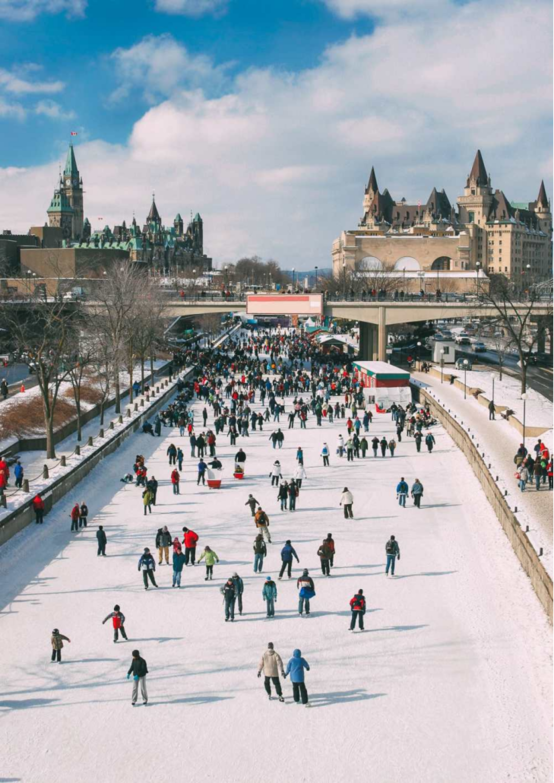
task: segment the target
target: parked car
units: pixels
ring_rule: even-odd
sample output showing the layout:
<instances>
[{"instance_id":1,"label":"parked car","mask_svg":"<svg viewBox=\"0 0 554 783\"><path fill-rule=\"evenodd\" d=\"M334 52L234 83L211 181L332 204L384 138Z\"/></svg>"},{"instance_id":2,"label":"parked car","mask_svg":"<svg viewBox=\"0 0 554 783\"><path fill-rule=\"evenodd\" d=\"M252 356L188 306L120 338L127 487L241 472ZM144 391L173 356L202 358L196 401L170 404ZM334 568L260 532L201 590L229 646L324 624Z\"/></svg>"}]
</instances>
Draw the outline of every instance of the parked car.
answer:
<instances>
[{"instance_id":1,"label":"parked car","mask_svg":"<svg viewBox=\"0 0 554 783\"><path fill-rule=\"evenodd\" d=\"M475 341L473 344L473 351L476 353L482 352L486 352L487 351L487 347L484 343L479 341Z\"/></svg>"}]
</instances>

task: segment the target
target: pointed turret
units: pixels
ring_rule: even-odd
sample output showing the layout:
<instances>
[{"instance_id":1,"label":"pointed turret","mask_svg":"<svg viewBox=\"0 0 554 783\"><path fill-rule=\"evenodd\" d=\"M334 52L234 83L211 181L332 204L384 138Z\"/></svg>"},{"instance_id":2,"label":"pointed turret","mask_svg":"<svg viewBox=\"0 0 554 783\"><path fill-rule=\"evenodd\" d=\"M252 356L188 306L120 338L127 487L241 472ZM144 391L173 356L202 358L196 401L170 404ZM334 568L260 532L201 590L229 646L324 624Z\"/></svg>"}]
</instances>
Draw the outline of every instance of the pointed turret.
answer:
<instances>
[{"instance_id":1,"label":"pointed turret","mask_svg":"<svg viewBox=\"0 0 554 783\"><path fill-rule=\"evenodd\" d=\"M548 201L544 184L544 181L541 181L538 197L536 203L536 207L541 207L544 209L548 209Z\"/></svg>"},{"instance_id":2,"label":"pointed turret","mask_svg":"<svg viewBox=\"0 0 554 783\"><path fill-rule=\"evenodd\" d=\"M489 184L489 180L480 150L477 150L474 162L468 178L468 182L473 181L478 186L485 187Z\"/></svg>"},{"instance_id":3,"label":"pointed turret","mask_svg":"<svg viewBox=\"0 0 554 783\"><path fill-rule=\"evenodd\" d=\"M378 186L374 169L374 167L372 167L367 187L366 192L372 191L374 194L378 192Z\"/></svg>"},{"instance_id":4,"label":"pointed turret","mask_svg":"<svg viewBox=\"0 0 554 783\"><path fill-rule=\"evenodd\" d=\"M74 151L73 144L70 143L69 148L67 154L64 172L64 176L68 176L74 179L79 180L79 173L78 168L76 162Z\"/></svg>"},{"instance_id":5,"label":"pointed turret","mask_svg":"<svg viewBox=\"0 0 554 783\"><path fill-rule=\"evenodd\" d=\"M153 198L151 208L146 220L147 223L161 223L161 218L157 209L155 201L155 196L153 193Z\"/></svg>"}]
</instances>

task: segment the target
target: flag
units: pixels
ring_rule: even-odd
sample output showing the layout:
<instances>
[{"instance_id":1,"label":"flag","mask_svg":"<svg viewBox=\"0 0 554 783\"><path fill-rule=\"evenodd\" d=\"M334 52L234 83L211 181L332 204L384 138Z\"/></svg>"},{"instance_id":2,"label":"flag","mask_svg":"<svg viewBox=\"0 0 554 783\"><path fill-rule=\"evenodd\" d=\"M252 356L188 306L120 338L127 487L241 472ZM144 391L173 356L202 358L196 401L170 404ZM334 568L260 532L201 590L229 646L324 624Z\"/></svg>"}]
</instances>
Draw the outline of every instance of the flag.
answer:
<instances>
[{"instance_id":1,"label":"flag","mask_svg":"<svg viewBox=\"0 0 554 783\"><path fill-rule=\"evenodd\" d=\"M70 134L72 136L77 136L78 134L78 132L75 132L71 131Z\"/></svg>"}]
</instances>

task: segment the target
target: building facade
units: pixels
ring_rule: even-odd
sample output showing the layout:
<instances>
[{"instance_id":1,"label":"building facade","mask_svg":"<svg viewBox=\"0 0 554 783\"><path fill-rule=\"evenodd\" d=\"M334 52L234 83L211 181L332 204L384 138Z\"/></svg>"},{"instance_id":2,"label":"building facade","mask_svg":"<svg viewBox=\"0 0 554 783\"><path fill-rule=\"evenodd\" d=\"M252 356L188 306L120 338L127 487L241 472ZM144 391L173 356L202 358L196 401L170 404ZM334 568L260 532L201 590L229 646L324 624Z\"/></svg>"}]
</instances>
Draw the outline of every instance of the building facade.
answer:
<instances>
[{"instance_id":1,"label":"building facade","mask_svg":"<svg viewBox=\"0 0 554 783\"><path fill-rule=\"evenodd\" d=\"M536 201L523 204L509 201L501 190L493 190L482 156L478 150L462 195L457 200L457 210L451 203L445 192L434 189L425 203L409 204L403 199L395 202L387 189L380 192L373 168L364 194L363 213L357 229L343 231L332 246L333 275L338 279L347 270L370 274L383 274L408 279L418 277L422 288L426 285L449 290L468 290L475 287L476 279L500 273L513 279L544 279L552 275L552 214L543 183L541 183Z\"/></svg>"}]
</instances>

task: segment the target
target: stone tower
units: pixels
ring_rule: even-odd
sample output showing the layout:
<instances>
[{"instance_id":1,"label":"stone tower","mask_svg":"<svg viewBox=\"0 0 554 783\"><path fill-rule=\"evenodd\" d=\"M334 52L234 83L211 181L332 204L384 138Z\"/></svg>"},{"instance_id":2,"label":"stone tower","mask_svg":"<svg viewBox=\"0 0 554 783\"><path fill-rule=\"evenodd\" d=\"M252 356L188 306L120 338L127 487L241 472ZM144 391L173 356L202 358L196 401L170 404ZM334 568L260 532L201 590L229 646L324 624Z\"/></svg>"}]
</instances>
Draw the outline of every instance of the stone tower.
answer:
<instances>
[{"instance_id":1,"label":"stone tower","mask_svg":"<svg viewBox=\"0 0 554 783\"><path fill-rule=\"evenodd\" d=\"M478 150L470 173L467 179L463 197L459 197L458 201L460 217L460 222L469 224L473 223L482 226L486 223L493 201L493 192L491 186L490 178L487 174L480 150Z\"/></svg>"},{"instance_id":2,"label":"stone tower","mask_svg":"<svg viewBox=\"0 0 554 783\"><path fill-rule=\"evenodd\" d=\"M538 197L533 207L541 230L550 236L552 229L552 214L545 190L544 181L541 181Z\"/></svg>"},{"instance_id":3,"label":"stone tower","mask_svg":"<svg viewBox=\"0 0 554 783\"><path fill-rule=\"evenodd\" d=\"M73 144L70 144L67 154L65 166L61 180L61 190L74 212L71 234L71 239L80 239L83 233L84 217L83 183L77 166L74 151Z\"/></svg>"},{"instance_id":4,"label":"stone tower","mask_svg":"<svg viewBox=\"0 0 554 783\"><path fill-rule=\"evenodd\" d=\"M73 231L75 212L61 187L55 190L50 206L47 210L49 226L54 227L58 227L62 229L63 238L67 240L71 240Z\"/></svg>"}]
</instances>

